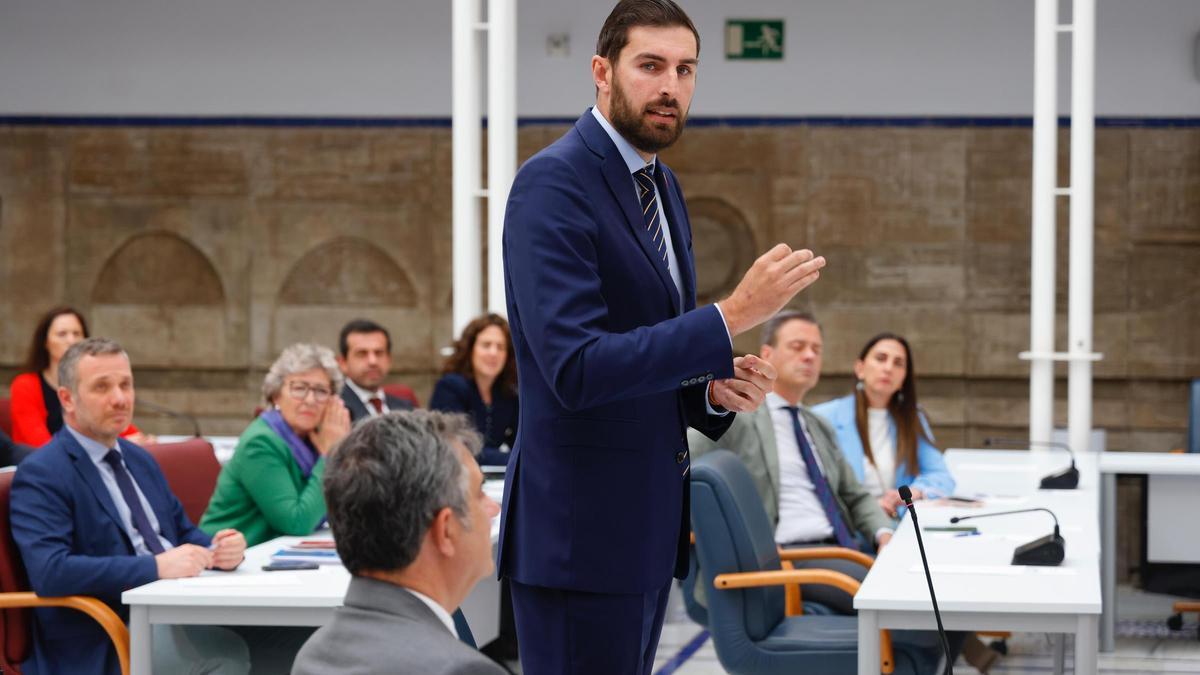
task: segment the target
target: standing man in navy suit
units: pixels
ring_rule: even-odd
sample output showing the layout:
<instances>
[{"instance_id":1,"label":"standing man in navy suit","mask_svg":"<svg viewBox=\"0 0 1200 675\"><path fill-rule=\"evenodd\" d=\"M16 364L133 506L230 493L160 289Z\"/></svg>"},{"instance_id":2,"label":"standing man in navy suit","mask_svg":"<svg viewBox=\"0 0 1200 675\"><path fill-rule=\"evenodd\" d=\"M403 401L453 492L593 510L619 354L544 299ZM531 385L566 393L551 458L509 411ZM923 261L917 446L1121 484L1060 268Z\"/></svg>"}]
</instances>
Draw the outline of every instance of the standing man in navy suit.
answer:
<instances>
[{"instance_id":1,"label":"standing man in navy suit","mask_svg":"<svg viewBox=\"0 0 1200 675\"><path fill-rule=\"evenodd\" d=\"M132 418L134 403L133 380L128 356L116 342L101 338L90 338L72 346L59 362L58 395L63 407L64 426L50 441L21 464L14 477L10 500L11 529L34 591L41 596L86 595L97 597L127 619L127 611L120 601L121 592L159 579L197 576L204 568L233 569L241 563L246 544L243 534L231 529L219 531L211 538L190 522L154 459L143 449L119 437ZM32 674L114 675L120 671L116 654L100 625L80 612L63 608L39 608L34 611L33 652L23 671ZM156 627L155 672L245 673L250 668L246 645L235 633L218 627Z\"/></svg>"},{"instance_id":2,"label":"standing man in navy suit","mask_svg":"<svg viewBox=\"0 0 1200 675\"><path fill-rule=\"evenodd\" d=\"M754 356L732 357L732 337L766 320L815 279L825 260L779 243L755 262L728 299L697 309L690 224L678 180L655 156L681 135L694 91L700 39L689 17L671 0L621 0L604 23L591 66L598 99L567 134L523 165L511 187L504 230L505 280L522 403L518 433L506 480L499 560L500 575L510 578L524 673L530 675L577 673L650 674L672 577L685 573L689 531L687 427L718 439L737 413L756 409L771 386L773 367Z\"/></svg>"}]
</instances>

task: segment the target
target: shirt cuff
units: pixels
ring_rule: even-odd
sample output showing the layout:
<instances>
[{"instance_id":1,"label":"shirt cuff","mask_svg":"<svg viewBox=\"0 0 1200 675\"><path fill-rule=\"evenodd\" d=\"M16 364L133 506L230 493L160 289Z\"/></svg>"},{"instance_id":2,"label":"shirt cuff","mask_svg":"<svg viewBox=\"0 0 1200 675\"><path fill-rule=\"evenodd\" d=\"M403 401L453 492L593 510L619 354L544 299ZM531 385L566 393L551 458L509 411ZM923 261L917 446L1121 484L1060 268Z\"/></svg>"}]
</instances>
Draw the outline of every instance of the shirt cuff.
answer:
<instances>
[{"instance_id":1,"label":"shirt cuff","mask_svg":"<svg viewBox=\"0 0 1200 675\"><path fill-rule=\"evenodd\" d=\"M726 329L727 335L727 339L728 337L732 351L733 348L732 337L723 313L718 304L714 303L713 305L716 309L722 320L722 322Z\"/></svg>"},{"instance_id":2,"label":"shirt cuff","mask_svg":"<svg viewBox=\"0 0 1200 675\"><path fill-rule=\"evenodd\" d=\"M875 533L875 540L877 543L882 534L894 534L894 528L883 527L878 529Z\"/></svg>"},{"instance_id":3,"label":"shirt cuff","mask_svg":"<svg viewBox=\"0 0 1200 675\"><path fill-rule=\"evenodd\" d=\"M707 384L705 396L706 410L709 415L713 415L721 417L728 415L730 411L726 409L722 408L718 410L712 405L710 396L712 387L714 383L711 381Z\"/></svg>"}]
</instances>

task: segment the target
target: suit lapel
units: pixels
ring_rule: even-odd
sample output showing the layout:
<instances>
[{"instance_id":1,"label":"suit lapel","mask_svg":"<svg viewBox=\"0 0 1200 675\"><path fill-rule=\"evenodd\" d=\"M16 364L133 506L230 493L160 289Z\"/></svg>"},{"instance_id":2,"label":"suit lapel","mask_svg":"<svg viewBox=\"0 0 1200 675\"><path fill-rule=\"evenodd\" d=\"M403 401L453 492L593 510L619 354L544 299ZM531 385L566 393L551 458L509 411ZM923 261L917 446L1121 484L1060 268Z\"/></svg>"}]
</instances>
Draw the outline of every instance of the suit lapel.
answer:
<instances>
[{"instance_id":1,"label":"suit lapel","mask_svg":"<svg viewBox=\"0 0 1200 675\"><path fill-rule=\"evenodd\" d=\"M358 420L370 415L363 403L350 387L343 385L342 396L343 401L350 413L352 420Z\"/></svg>"},{"instance_id":2,"label":"suit lapel","mask_svg":"<svg viewBox=\"0 0 1200 675\"><path fill-rule=\"evenodd\" d=\"M124 525L97 468L83 448L70 433L64 429L60 433L64 438L68 452L72 458L75 469L81 476L92 492L104 511L112 520L117 529L123 536L127 544L132 547Z\"/></svg>"},{"instance_id":3,"label":"suit lapel","mask_svg":"<svg viewBox=\"0 0 1200 675\"><path fill-rule=\"evenodd\" d=\"M684 217L685 210L679 196L672 186L672 181L667 179L668 168L659 160L656 174L657 186L671 234L676 260L680 268L678 272L683 286L681 290L685 303L684 312L694 308L695 288L694 266L690 253L688 243L689 227L684 226L688 223ZM681 311L677 305L676 310Z\"/></svg>"},{"instance_id":4,"label":"suit lapel","mask_svg":"<svg viewBox=\"0 0 1200 675\"><path fill-rule=\"evenodd\" d=\"M764 401L753 414L754 426L760 440L759 446L763 454L763 461L775 492L775 497L777 502L780 492L780 476L778 450L773 423L771 418L768 404Z\"/></svg>"}]
</instances>

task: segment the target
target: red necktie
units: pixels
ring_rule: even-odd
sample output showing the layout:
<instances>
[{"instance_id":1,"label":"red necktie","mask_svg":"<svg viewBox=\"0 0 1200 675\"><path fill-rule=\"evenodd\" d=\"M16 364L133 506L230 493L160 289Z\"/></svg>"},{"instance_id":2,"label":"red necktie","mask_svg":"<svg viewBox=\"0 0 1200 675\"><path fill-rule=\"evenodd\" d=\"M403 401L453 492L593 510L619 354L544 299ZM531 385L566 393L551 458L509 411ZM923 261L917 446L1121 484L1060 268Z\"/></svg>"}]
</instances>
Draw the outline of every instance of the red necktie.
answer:
<instances>
[{"instance_id":1,"label":"red necktie","mask_svg":"<svg viewBox=\"0 0 1200 675\"><path fill-rule=\"evenodd\" d=\"M383 414L383 402L381 398L377 396L372 397L368 400L374 408L377 414Z\"/></svg>"}]
</instances>

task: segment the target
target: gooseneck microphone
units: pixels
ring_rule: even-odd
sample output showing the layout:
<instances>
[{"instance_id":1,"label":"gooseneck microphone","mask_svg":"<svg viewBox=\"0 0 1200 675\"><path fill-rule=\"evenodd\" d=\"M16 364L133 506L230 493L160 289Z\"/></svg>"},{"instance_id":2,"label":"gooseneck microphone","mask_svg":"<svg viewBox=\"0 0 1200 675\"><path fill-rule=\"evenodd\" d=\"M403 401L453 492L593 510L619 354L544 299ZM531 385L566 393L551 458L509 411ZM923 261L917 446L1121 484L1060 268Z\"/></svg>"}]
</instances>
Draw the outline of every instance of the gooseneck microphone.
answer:
<instances>
[{"instance_id":1,"label":"gooseneck microphone","mask_svg":"<svg viewBox=\"0 0 1200 675\"><path fill-rule=\"evenodd\" d=\"M1065 541L1060 532L1060 528L1055 514L1047 508L1032 508L962 516L951 517L950 522L954 524L965 520L1040 511L1050 514L1055 523L1053 533L1017 547L1014 551L1012 565L1056 566L1062 563L1065 557Z\"/></svg>"},{"instance_id":2,"label":"gooseneck microphone","mask_svg":"<svg viewBox=\"0 0 1200 675\"><path fill-rule=\"evenodd\" d=\"M202 436L198 420L193 416L167 407L152 403L142 399L138 399L135 404L135 409L145 409L171 418L184 420L192 424L194 437L201 438Z\"/></svg>"},{"instance_id":3,"label":"gooseneck microphone","mask_svg":"<svg viewBox=\"0 0 1200 675\"><path fill-rule=\"evenodd\" d=\"M1056 448L1064 450L1070 455L1071 461L1070 467L1064 471L1046 476L1041 480L1040 487L1044 489L1077 489L1079 481L1079 472L1075 463L1075 455L1069 446L1064 443L1049 441L1045 442L1020 439L990 437L984 439L984 445L989 447L994 444L1013 445L1026 445L1030 447L1037 447Z\"/></svg>"},{"instance_id":4,"label":"gooseneck microphone","mask_svg":"<svg viewBox=\"0 0 1200 675\"><path fill-rule=\"evenodd\" d=\"M945 674L953 675L953 660L940 614L932 581L931 574L922 541L918 519L912 500L912 494L908 485L898 487L898 493L904 502L913 521L913 529L916 534L921 557L938 629L940 639L945 655Z\"/></svg>"}]
</instances>

